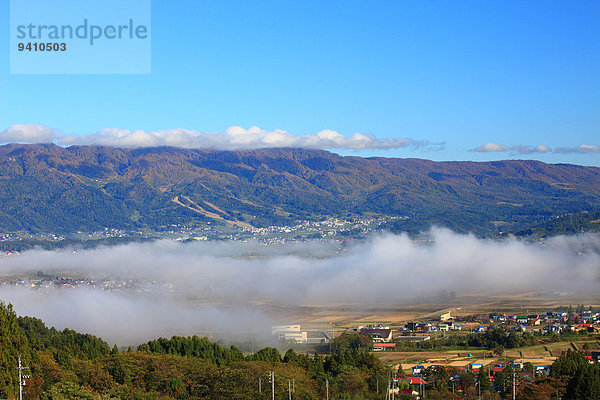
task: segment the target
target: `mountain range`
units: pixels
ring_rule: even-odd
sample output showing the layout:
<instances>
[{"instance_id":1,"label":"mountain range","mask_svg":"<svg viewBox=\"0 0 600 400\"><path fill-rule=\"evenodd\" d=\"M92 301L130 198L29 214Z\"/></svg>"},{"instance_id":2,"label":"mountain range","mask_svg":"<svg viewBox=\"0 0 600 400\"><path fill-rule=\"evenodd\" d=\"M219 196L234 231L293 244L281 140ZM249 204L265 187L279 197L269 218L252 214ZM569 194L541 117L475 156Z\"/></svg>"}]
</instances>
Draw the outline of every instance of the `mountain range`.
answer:
<instances>
[{"instance_id":1,"label":"mountain range","mask_svg":"<svg viewBox=\"0 0 600 400\"><path fill-rule=\"evenodd\" d=\"M162 147L129 149L97 146L80 146L62 147L52 144L7 144L0 147L0 232L62 233L89 232L107 228L165 230L175 225L202 226L210 223L245 228L292 224L299 220L314 220L329 217L390 216L407 217L390 221L385 228L395 231L419 231L435 223L462 232L474 232L480 235L494 235L500 232L527 232L537 225L572 214L593 213L600 210L600 168L565 164L550 164L529 160L513 160L490 162L453 161L437 162L421 159L344 157L328 151L289 148L236 151L220 151Z\"/></svg>"}]
</instances>

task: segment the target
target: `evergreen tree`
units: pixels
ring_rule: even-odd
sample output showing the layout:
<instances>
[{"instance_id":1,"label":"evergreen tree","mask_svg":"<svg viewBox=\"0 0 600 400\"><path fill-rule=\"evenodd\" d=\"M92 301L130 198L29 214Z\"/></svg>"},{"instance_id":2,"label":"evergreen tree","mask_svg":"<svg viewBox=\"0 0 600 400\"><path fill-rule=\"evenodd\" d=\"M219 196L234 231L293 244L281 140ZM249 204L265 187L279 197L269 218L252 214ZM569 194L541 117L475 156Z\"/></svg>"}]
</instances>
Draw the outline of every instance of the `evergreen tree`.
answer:
<instances>
[{"instance_id":1,"label":"evergreen tree","mask_svg":"<svg viewBox=\"0 0 600 400\"><path fill-rule=\"evenodd\" d=\"M267 347L262 349L250 356L250 360L255 361L280 362L281 362L281 356L278 350L271 347Z\"/></svg>"},{"instance_id":2,"label":"evergreen tree","mask_svg":"<svg viewBox=\"0 0 600 400\"><path fill-rule=\"evenodd\" d=\"M294 350L293 349L289 349L285 354L283 360L284 363L290 363L294 365L297 365L298 361L298 356Z\"/></svg>"},{"instance_id":3,"label":"evergreen tree","mask_svg":"<svg viewBox=\"0 0 600 400\"><path fill-rule=\"evenodd\" d=\"M494 374L494 386L498 389L502 391L506 391L506 380L507 382L506 375L506 369L502 370L504 371L499 371L495 373Z\"/></svg>"},{"instance_id":4,"label":"evergreen tree","mask_svg":"<svg viewBox=\"0 0 600 400\"><path fill-rule=\"evenodd\" d=\"M448 370L442 366L438 366L428 375L428 379L429 383L433 385L434 388L439 391L443 391L447 390L448 386L449 378ZM401 370L399 367L399 371Z\"/></svg>"},{"instance_id":5,"label":"evergreen tree","mask_svg":"<svg viewBox=\"0 0 600 400\"><path fill-rule=\"evenodd\" d=\"M566 399L582 400L595 399L600 399L600 366L587 364L581 369L581 371L572 378L568 385L567 392L565 396Z\"/></svg>"},{"instance_id":6,"label":"evergreen tree","mask_svg":"<svg viewBox=\"0 0 600 400\"><path fill-rule=\"evenodd\" d=\"M5 397L12 397L17 392L18 384L18 373L17 369L19 356L21 356L22 362L27 365L30 359L30 353L26 337L20 328L18 324L16 313L14 312L11 304L7 305L0 301L0 396Z\"/></svg>"},{"instance_id":7,"label":"evergreen tree","mask_svg":"<svg viewBox=\"0 0 600 400\"><path fill-rule=\"evenodd\" d=\"M560 378L569 378L574 376L580 373L580 372L587 363L587 361L585 358L580 352L568 349L566 353L561 354L561 356L554 362L552 366L551 371L552 376Z\"/></svg>"},{"instance_id":8,"label":"evergreen tree","mask_svg":"<svg viewBox=\"0 0 600 400\"><path fill-rule=\"evenodd\" d=\"M567 382L567 387L564 399L584 400L582 399L600 399L600 366L597 364L589 364L583 352L575 351L569 349L567 352L562 354L554 363L551 370L552 376L559 378Z\"/></svg>"},{"instance_id":9,"label":"evergreen tree","mask_svg":"<svg viewBox=\"0 0 600 400\"><path fill-rule=\"evenodd\" d=\"M478 376L478 381L482 392L490 389L491 388L491 384L488 375L485 371L485 368L482 366L479 371Z\"/></svg>"}]
</instances>

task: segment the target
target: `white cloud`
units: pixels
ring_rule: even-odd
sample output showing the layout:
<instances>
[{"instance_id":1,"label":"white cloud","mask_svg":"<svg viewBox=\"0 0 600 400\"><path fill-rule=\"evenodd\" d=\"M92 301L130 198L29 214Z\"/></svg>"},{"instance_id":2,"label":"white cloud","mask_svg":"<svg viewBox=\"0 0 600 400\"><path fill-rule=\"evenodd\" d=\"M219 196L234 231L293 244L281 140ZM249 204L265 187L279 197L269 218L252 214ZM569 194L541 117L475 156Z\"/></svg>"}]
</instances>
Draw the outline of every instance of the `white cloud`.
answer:
<instances>
[{"instance_id":1,"label":"white cloud","mask_svg":"<svg viewBox=\"0 0 600 400\"><path fill-rule=\"evenodd\" d=\"M510 146L510 151L513 153L522 154L543 153L547 153L552 151L549 147L545 145L531 146L520 145Z\"/></svg>"},{"instance_id":2,"label":"white cloud","mask_svg":"<svg viewBox=\"0 0 600 400\"><path fill-rule=\"evenodd\" d=\"M221 150L235 150L284 147L319 149L389 149L411 147L439 150L445 144L431 144L426 141L418 141L408 138L378 138L373 134L355 133L349 138L333 130L323 130L314 134L297 135L281 129L267 130L254 126L247 129L234 125L221 132L204 132L182 128L165 130L151 131L106 128L95 133L82 135L76 134L64 135L47 127L37 124L26 125L12 125L5 131L0 134L0 142L27 142L31 143L52 142L61 145L99 145L121 147L140 147L173 146L187 148L203 148Z\"/></svg>"},{"instance_id":3,"label":"white cloud","mask_svg":"<svg viewBox=\"0 0 600 400\"><path fill-rule=\"evenodd\" d=\"M495 143L490 142L479 146L473 149L472 151L479 152L504 152L509 150L510 148L506 146Z\"/></svg>"},{"instance_id":4,"label":"white cloud","mask_svg":"<svg viewBox=\"0 0 600 400\"><path fill-rule=\"evenodd\" d=\"M555 150L556 153L600 153L600 145L583 144L575 147L566 148L568 147L562 147Z\"/></svg>"},{"instance_id":5,"label":"white cloud","mask_svg":"<svg viewBox=\"0 0 600 400\"><path fill-rule=\"evenodd\" d=\"M62 136L58 132L46 126L38 124L12 124L9 128L2 132L0 132L0 142L14 142L37 143L47 143L52 142Z\"/></svg>"},{"instance_id":6,"label":"white cloud","mask_svg":"<svg viewBox=\"0 0 600 400\"><path fill-rule=\"evenodd\" d=\"M495 143L487 143L470 150L476 152L509 152L513 154L524 154L541 153L545 153L552 152L552 149L545 145L541 144L536 146L518 145L508 146Z\"/></svg>"},{"instance_id":7,"label":"white cloud","mask_svg":"<svg viewBox=\"0 0 600 400\"><path fill-rule=\"evenodd\" d=\"M545 145L539 145L535 147L535 151L538 152L544 153L551 152L552 150L551 148Z\"/></svg>"}]
</instances>

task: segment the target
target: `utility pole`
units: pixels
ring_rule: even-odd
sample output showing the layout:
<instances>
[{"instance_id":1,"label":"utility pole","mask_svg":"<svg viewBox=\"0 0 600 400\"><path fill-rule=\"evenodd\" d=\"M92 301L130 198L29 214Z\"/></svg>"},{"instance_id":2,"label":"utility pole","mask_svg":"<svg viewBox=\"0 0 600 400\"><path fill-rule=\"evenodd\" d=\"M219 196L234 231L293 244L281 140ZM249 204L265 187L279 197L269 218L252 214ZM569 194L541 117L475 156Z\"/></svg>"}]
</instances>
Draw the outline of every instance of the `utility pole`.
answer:
<instances>
[{"instance_id":1,"label":"utility pole","mask_svg":"<svg viewBox=\"0 0 600 400\"><path fill-rule=\"evenodd\" d=\"M389 400L390 396L390 386L391 384L389 379L388 378L388 383L386 395L385 400Z\"/></svg>"},{"instance_id":2,"label":"utility pole","mask_svg":"<svg viewBox=\"0 0 600 400\"><path fill-rule=\"evenodd\" d=\"M333 323L331 322L329 322L329 325L331 334L329 342L329 354L331 357L332 353L332 349L333 331Z\"/></svg>"},{"instance_id":3,"label":"utility pole","mask_svg":"<svg viewBox=\"0 0 600 400\"><path fill-rule=\"evenodd\" d=\"M288 386L289 400L293 399L292 398L291 383L292 382L288 381Z\"/></svg>"},{"instance_id":4,"label":"utility pole","mask_svg":"<svg viewBox=\"0 0 600 400\"><path fill-rule=\"evenodd\" d=\"M515 400L515 375L516 373L513 365L513 386L512 395L512 399Z\"/></svg>"},{"instance_id":5,"label":"utility pole","mask_svg":"<svg viewBox=\"0 0 600 400\"><path fill-rule=\"evenodd\" d=\"M28 369L30 368L28 367L23 367L21 362L21 358L19 355L18 360L19 380L19 400L22 400L22 389L26 384L25 378L26 379L27 379L31 376L27 375L22 375L23 370Z\"/></svg>"},{"instance_id":6,"label":"utility pole","mask_svg":"<svg viewBox=\"0 0 600 400\"><path fill-rule=\"evenodd\" d=\"M22 400L22 382L23 384L22 377L22 368L21 359L19 355L18 360L18 370L19 374L18 378L19 384L19 400Z\"/></svg>"},{"instance_id":7,"label":"utility pole","mask_svg":"<svg viewBox=\"0 0 600 400\"><path fill-rule=\"evenodd\" d=\"M259 377L258 380L259 393L262 393L261 382L261 377Z\"/></svg>"},{"instance_id":8,"label":"utility pole","mask_svg":"<svg viewBox=\"0 0 600 400\"><path fill-rule=\"evenodd\" d=\"M28 369L30 368L28 367L23 367L21 361L21 356L18 356L18 366L19 378L18 376L19 382L19 400L22 400L22 390L26 383L25 379L27 379L31 376L27 375L22 375L23 370Z\"/></svg>"},{"instance_id":9,"label":"utility pole","mask_svg":"<svg viewBox=\"0 0 600 400\"><path fill-rule=\"evenodd\" d=\"M272 400L276 399L275 398L275 394L274 389L275 384L274 371L270 371L269 374L269 382L271 383L272 389Z\"/></svg>"},{"instance_id":10,"label":"utility pole","mask_svg":"<svg viewBox=\"0 0 600 400\"><path fill-rule=\"evenodd\" d=\"M292 392L295 393L295 378L293 378L292 383Z\"/></svg>"},{"instance_id":11,"label":"utility pole","mask_svg":"<svg viewBox=\"0 0 600 400\"><path fill-rule=\"evenodd\" d=\"M327 377L326 380L326 399L329 400L329 383Z\"/></svg>"}]
</instances>

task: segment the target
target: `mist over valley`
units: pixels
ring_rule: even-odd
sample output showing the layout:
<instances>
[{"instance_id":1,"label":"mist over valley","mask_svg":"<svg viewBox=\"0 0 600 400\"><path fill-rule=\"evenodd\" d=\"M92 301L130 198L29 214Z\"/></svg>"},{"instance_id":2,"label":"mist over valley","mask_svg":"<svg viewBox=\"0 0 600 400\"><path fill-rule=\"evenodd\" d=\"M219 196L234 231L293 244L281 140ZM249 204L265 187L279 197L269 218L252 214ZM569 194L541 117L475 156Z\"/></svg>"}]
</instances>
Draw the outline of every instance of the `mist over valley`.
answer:
<instances>
[{"instance_id":1,"label":"mist over valley","mask_svg":"<svg viewBox=\"0 0 600 400\"><path fill-rule=\"evenodd\" d=\"M427 240L415 241L407 235L379 234L362 241L309 241L266 245L256 241L201 241L183 242L164 240L85 250L66 249L49 251L39 249L0 258L0 273L4 276L22 277L21 285L5 284L0 289L3 300L10 302L23 314L37 317L58 328L67 327L101 336L107 340L132 344L159 336L203 333L219 339L234 340L244 336L268 343L271 325L294 321L302 307L332 309L348 307L358 314L371 310L393 310L416 304L436 304L448 296L446 301L456 306L465 305L489 296L507 296L528 293L559 299L567 295L571 298L594 297L600 288L600 238L594 234L554 237L542 242L526 242L518 239L488 240L437 228L426 233ZM42 280L52 281L54 276L83 280L80 285L39 285ZM318 326L337 321L332 316L331 321L303 321Z\"/></svg>"}]
</instances>

